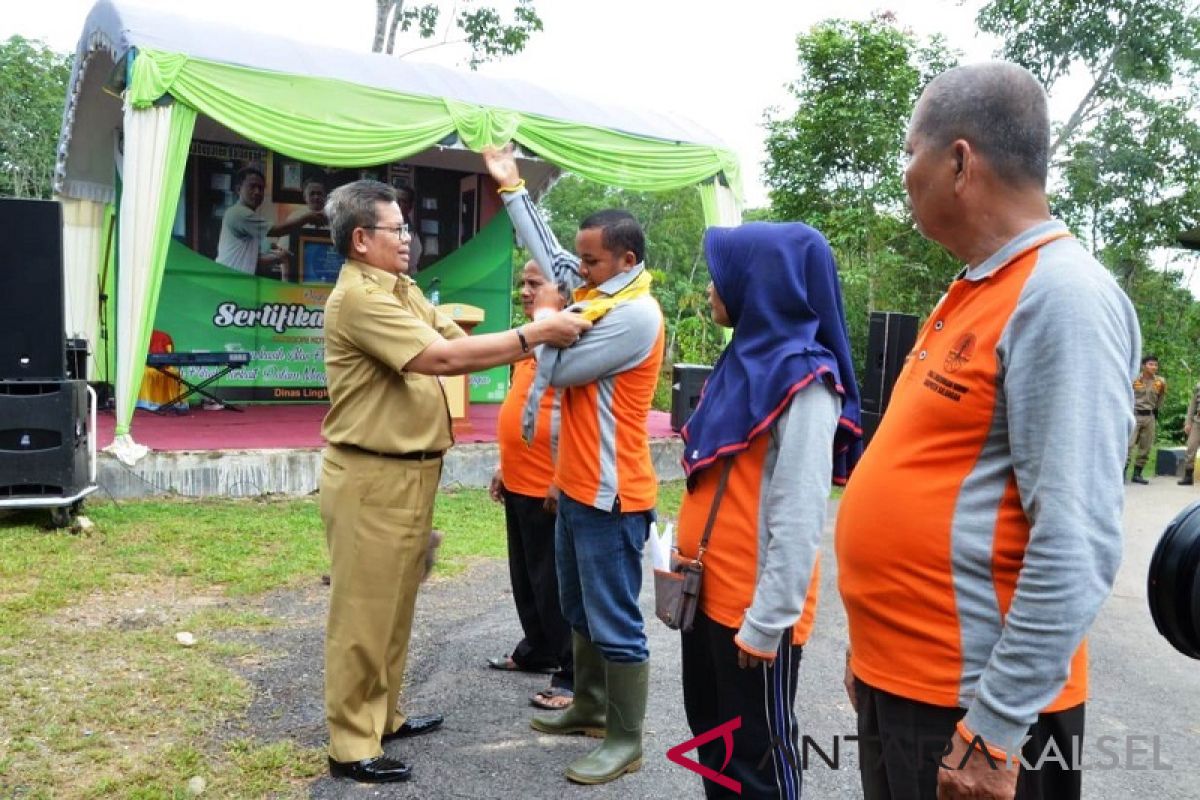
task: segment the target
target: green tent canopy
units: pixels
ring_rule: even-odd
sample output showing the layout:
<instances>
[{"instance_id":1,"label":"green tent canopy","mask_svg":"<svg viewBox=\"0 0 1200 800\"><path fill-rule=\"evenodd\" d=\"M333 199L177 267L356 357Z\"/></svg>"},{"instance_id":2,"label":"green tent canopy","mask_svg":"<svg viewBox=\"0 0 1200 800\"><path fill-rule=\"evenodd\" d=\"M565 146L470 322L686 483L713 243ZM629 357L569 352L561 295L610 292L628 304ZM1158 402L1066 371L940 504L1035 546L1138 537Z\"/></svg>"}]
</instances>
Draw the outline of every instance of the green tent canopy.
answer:
<instances>
[{"instance_id":1,"label":"green tent canopy","mask_svg":"<svg viewBox=\"0 0 1200 800\"><path fill-rule=\"evenodd\" d=\"M100 276L114 217L119 228L115 282L116 318L115 377L118 457L133 462L146 451L131 438L131 424L191 138L255 144L302 161L336 167L366 167L417 156L477 172L483 171L480 149L515 140L526 155L521 169L535 189L547 185L560 168L604 184L648 192L698 185L707 222L731 224L739 219L740 181L737 157L710 133L686 121L655 112L609 107L518 81L502 81L430 65L412 64L378 54L345 51L103 0L90 11L78 46L58 150L55 188L64 205L68 333L94 340L99 318Z\"/></svg>"}]
</instances>

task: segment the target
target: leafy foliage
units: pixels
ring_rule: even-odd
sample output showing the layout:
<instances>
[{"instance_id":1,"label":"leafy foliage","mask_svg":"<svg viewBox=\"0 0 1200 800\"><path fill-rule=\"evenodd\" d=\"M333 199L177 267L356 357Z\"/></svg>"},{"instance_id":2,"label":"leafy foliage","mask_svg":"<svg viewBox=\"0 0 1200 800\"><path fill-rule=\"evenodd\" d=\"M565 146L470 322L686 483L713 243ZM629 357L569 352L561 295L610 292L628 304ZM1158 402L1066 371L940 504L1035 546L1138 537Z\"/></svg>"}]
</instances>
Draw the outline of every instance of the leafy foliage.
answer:
<instances>
[{"instance_id":1,"label":"leafy foliage","mask_svg":"<svg viewBox=\"0 0 1200 800\"><path fill-rule=\"evenodd\" d=\"M901 163L906 121L924 83L953 63L953 56L939 38L922 43L911 34L895 27L890 16L880 15L867 22L827 21L796 37L800 78L789 86L797 107L791 115L768 111L765 172L774 219L804 221L821 231L830 242L839 262L848 322L858 366L863 365L869 311L886 310L927 313L958 266L941 248L920 237L907 218Z\"/></svg>"},{"instance_id":2,"label":"leafy foliage","mask_svg":"<svg viewBox=\"0 0 1200 800\"><path fill-rule=\"evenodd\" d=\"M0 45L0 194L18 197L49 198L52 190L56 145L62 120L67 83L70 75L71 58L54 52L39 42L14 35Z\"/></svg>"},{"instance_id":3,"label":"leafy foliage","mask_svg":"<svg viewBox=\"0 0 1200 800\"><path fill-rule=\"evenodd\" d=\"M473 69L482 63L518 53L524 49L531 35L544 27L531 0L516 0L510 20L506 20L494 6L475 6L468 2L460 9L456 1L449 12L454 15L452 22L459 38L451 39L451 23L446 24L441 40L413 48L410 52L453 44L465 44L470 50L469 66ZM420 6L406 5L405 0L376 0L376 22L372 51L394 53L398 32L419 40L432 40L436 38L444 3L432 2Z\"/></svg>"},{"instance_id":4,"label":"leafy foliage","mask_svg":"<svg viewBox=\"0 0 1200 800\"><path fill-rule=\"evenodd\" d=\"M1167 440L1181 441L1185 412L1200 374L1200 306L1190 292L1181 286L1181 274L1177 272L1154 270L1143 264L1138 267L1139 280L1130 288L1129 295L1137 309L1143 333L1143 353L1158 356L1161 374L1167 380L1168 392L1158 422L1158 438Z\"/></svg>"},{"instance_id":5,"label":"leafy foliage","mask_svg":"<svg viewBox=\"0 0 1200 800\"><path fill-rule=\"evenodd\" d=\"M976 21L981 31L999 36L1005 41L1001 53L1006 59L1027 67L1051 93L1063 78L1083 72L1090 78L1089 88L1052 144L1052 155L1079 133L1086 132L1087 123L1097 112L1122 102L1127 91L1179 88L1180 79L1193 75L1200 42L1200 20L1185 0L1109 0L1100 3L1087 0L992 0L981 9Z\"/></svg>"}]
</instances>

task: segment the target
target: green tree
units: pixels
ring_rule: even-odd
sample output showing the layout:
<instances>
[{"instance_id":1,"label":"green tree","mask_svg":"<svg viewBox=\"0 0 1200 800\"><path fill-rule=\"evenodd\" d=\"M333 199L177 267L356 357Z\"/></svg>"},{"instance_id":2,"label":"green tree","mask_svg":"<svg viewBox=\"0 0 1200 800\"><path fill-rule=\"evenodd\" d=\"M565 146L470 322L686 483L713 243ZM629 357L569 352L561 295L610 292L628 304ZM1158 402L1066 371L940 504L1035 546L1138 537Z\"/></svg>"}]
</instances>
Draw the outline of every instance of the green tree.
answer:
<instances>
[{"instance_id":1,"label":"green tree","mask_svg":"<svg viewBox=\"0 0 1200 800\"><path fill-rule=\"evenodd\" d=\"M1177 234L1196 223L1200 205L1200 129L1190 102L1181 98L1163 99L1127 90L1120 101L1100 110L1087 130L1068 144L1060 164L1061 185L1057 194L1057 210L1068 218L1074 228L1089 237L1089 244L1131 293L1152 268L1145 255L1164 246L1173 245Z\"/></svg>"},{"instance_id":2,"label":"green tree","mask_svg":"<svg viewBox=\"0 0 1200 800\"><path fill-rule=\"evenodd\" d=\"M1179 88L1179 78L1194 76L1197 57L1200 53L1200 23L1194 4L1180 0L993 0L982 7L976 20L980 30L1003 38L1002 56L1029 69L1050 92L1068 76L1083 75L1087 77L1087 90L1052 141L1052 158L1104 110L1122 102L1126 94Z\"/></svg>"},{"instance_id":3,"label":"green tree","mask_svg":"<svg viewBox=\"0 0 1200 800\"><path fill-rule=\"evenodd\" d=\"M510 18L506 20L495 6L478 6L469 2L453 3L449 15L453 18L443 26L440 39L438 33L444 3L432 2L422 5L406 4L405 0L376 0L376 20L372 51L394 54L398 34L407 34L411 40L426 42L401 53L401 57L417 51L449 45L465 45L470 49L469 64L472 70L482 63L519 52L524 49L531 35L544 27L531 0L516 0Z\"/></svg>"},{"instance_id":4,"label":"green tree","mask_svg":"<svg viewBox=\"0 0 1200 800\"><path fill-rule=\"evenodd\" d=\"M895 25L891 15L878 15L868 22L826 20L796 38L800 78L788 86L797 107L791 115L768 110L765 172L774 220L801 220L820 230L830 242L840 265L847 316L859 366L863 363L869 311L890 310L926 314L958 266L945 251L918 235L908 218L902 181L905 126L922 86L934 75L953 64L953 55L938 37L923 42Z\"/></svg>"},{"instance_id":5,"label":"green tree","mask_svg":"<svg viewBox=\"0 0 1200 800\"><path fill-rule=\"evenodd\" d=\"M1186 407L1191 398L1192 390L1200 377L1200 307L1190 292L1181 285L1181 274L1172 270L1165 271L1146 268L1131 297L1137 309L1143 333L1143 353L1158 356L1161 373L1168 381L1167 397L1158 420L1158 438L1170 441L1180 441Z\"/></svg>"},{"instance_id":6,"label":"green tree","mask_svg":"<svg viewBox=\"0 0 1200 800\"><path fill-rule=\"evenodd\" d=\"M52 191L56 146L61 125L71 58L54 52L39 42L14 35L0 45L0 195L20 197L49 198Z\"/></svg>"}]
</instances>

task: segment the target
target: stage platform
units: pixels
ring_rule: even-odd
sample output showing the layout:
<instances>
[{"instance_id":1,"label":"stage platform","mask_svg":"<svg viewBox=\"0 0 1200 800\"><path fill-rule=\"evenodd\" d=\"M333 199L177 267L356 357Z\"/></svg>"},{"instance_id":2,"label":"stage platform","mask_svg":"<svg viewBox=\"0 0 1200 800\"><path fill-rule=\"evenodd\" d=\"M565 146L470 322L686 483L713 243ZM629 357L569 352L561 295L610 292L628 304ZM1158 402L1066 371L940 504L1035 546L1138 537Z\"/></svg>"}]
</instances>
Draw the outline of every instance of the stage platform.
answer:
<instances>
[{"instance_id":1,"label":"stage platform","mask_svg":"<svg viewBox=\"0 0 1200 800\"><path fill-rule=\"evenodd\" d=\"M158 451L195 451L269 449L320 448L326 444L320 435L321 424L328 407L324 404L302 405L260 405L240 405L241 411L193 409L185 414L161 414L140 410L135 412L132 430L136 441ZM455 435L457 444L495 443L499 404L479 404L469 407L469 427ZM672 438L676 435L671 431L669 414L652 410L647 424L651 438ZM98 416L99 446L104 448L113 442L115 415L110 411L101 411Z\"/></svg>"},{"instance_id":2,"label":"stage platform","mask_svg":"<svg viewBox=\"0 0 1200 800\"><path fill-rule=\"evenodd\" d=\"M328 405L244 405L242 411L193 409L184 415L159 414L138 410L131 428L135 440L152 451L132 468L102 451L99 462L100 495L122 498L170 494L189 496L254 496L266 494L306 495L317 489L323 440L319 430ZM475 405L470 408L469 426L456 435L456 445L446 457L442 486L486 487L499 459L495 442L498 405ZM669 413L651 412L648 422L653 460L662 480L680 479L681 440L670 428ZM112 411L100 411L97 420L99 448L106 447L113 442L115 421Z\"/></svg>"}]
</instances>

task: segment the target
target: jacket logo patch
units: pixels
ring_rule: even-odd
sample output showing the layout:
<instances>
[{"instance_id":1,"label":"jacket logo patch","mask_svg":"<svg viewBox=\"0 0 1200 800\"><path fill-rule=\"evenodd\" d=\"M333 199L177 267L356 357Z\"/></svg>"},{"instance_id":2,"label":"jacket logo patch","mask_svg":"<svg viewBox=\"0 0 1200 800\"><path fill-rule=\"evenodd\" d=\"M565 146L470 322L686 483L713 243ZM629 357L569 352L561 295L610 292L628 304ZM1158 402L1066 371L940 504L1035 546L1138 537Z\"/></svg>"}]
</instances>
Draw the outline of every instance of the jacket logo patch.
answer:
<instances>
[{"instance_id":1,"label":"jacket logo patch","mask_svg":"<svg viewBox=\"0 0 1200 800\"><path fill-rule=\"evenodd\" d=\"M943 367L948 374L956 372L968 363L973 356L976 343L976 335L969 332L962 336L945 357Z\"/></svg>"}]
</instances>

